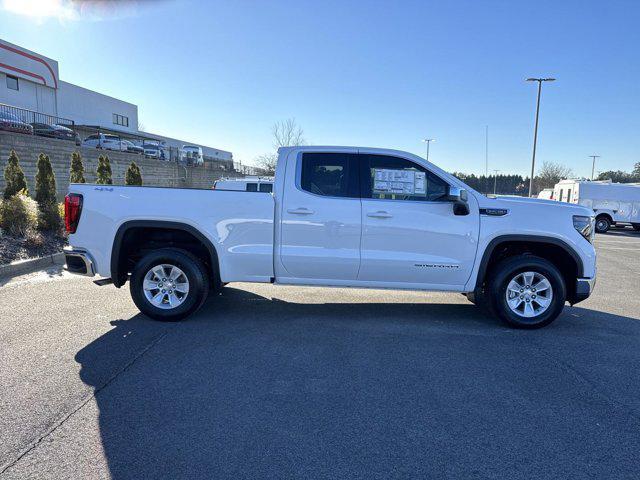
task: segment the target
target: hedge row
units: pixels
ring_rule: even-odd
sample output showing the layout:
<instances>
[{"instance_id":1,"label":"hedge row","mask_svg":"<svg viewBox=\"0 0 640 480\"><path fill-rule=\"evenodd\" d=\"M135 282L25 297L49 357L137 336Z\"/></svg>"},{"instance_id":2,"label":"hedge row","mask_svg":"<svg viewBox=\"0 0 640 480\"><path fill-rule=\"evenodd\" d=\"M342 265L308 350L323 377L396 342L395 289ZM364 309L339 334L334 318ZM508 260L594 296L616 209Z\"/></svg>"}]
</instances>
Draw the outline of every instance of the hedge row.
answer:
<instances>
[{"instance_id":1,"label":"hedge row","mask_svg":"<svg viewBox=\"0 0 640 480\"><path fill-rule=\"evenodd\" d=\"M60 233L62 229L63 208L56 201L56 181L49 157L42 152L38 157L34 199L30 198L24 173L19 163L19 159L15 150L11 150L4 172L5 187L0 205L0 229L13 235L26 236L34 235L36 231L47 231ZM97 184L113 184L111 167L108 156L100 155L95 179ZM70 183L85 183L83 162L79 152L73 152L70 167ZM126 172L125 185L142 185L142 178L140 168L132 161Z\"/></svg>"}]
</instances>

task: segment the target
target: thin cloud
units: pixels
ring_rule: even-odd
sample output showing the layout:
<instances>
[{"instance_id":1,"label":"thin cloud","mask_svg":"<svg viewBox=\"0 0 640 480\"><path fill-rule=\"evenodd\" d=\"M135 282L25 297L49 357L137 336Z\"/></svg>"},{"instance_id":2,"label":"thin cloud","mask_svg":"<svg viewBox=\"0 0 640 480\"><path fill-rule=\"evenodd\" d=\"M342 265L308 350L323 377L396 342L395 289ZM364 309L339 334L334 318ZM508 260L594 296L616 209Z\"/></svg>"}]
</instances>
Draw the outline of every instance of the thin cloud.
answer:
<instances>
[{"instance_id":1,"label":"thin cloud","mask_svg":"<svg viewBox=\"0 0 640 480\"><path fill-rule=\"evenodd\" d=\"M160 2L144 1L146 2L119 0L2 0L3 9L14 14L23 15L34 19L39 22L52 18L56 19L63 23L71 21L85 20L94 21L119 19L138 15L140 4L149 5Z\"/></svg>"}]
</instances>

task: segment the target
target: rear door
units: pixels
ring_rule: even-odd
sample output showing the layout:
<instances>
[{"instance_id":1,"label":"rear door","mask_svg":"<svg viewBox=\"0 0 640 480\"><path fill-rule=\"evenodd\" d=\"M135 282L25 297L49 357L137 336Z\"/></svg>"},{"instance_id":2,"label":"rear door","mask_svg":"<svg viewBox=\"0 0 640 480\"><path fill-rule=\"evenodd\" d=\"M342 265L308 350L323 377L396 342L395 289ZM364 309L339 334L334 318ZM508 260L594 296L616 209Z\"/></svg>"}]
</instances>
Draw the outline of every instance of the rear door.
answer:
<instances>
[{"instance_id":1,"label":"rear door","mask_svg":"<svg viewBox=\"0 0 640 480\"><path fill-rule=\"evenodd\" d=\"M281 207L280 260L285 271L281 277L288 277L289 281L300 279L353 280L357 278L360 261L361 217L361 202L359 196L359 173L356 163L356 156L349 152L303 152L298 153L296 159L288 160Z\"/></svg>"},{"instance_id":2,"label":"rear door","mask_svg":"<svg viewBox=\"0 0 640 480\"><path fill-rule=\"evenodd\" d=\"M470 205L472 211L466 215L454 215L453 203L445 199L448 183L421 165L405 158L387 155L362 154L360 160L361 167L362 219L363 226L362 235L361 264L358 280L369 282L382 282L390 286L411 284L416 287L429 288L464 286L470 275L474 264L479 228L479 214L475 205Z\"/></svg>"}]
</instances>

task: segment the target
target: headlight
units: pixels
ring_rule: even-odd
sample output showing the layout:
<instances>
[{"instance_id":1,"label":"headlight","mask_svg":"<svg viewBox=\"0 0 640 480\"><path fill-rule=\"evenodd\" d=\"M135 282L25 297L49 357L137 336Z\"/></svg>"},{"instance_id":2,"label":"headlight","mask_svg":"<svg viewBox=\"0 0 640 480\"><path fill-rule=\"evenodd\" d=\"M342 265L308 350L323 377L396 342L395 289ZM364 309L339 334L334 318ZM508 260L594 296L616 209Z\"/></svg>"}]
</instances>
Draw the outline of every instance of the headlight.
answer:
<instances>
[{"instance_id":1,"label":"headlight","mask_svg":"<svg viewBox=\"0 0 640 480\"><path fill-rule=\"evenodd\" d=\"M591 243L593 243L595 232L595 216L583 216L573 215L573 223L574 227L585 239Z\"/></svg>"}]
</instances>

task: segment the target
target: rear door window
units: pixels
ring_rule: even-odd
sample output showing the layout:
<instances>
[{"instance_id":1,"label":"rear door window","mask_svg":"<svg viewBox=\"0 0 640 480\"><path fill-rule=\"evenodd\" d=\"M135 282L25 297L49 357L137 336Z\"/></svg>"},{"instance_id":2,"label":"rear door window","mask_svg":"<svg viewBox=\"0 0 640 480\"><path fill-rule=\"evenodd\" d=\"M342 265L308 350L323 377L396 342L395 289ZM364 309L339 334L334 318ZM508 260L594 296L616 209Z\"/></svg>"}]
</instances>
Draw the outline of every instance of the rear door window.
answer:
<instances>
[{"instance_id":1,"label":"rear door window","mask_svg":"<svg viewBox=\"0 0 640 480\"><path fill-rule=\"evenodd\" d=\"M300 181L300 186L303 190L316 195L334 197L350 197L355 198L359 197L358 170L355 156L347 153L310 152L302 154Z\"/></svg>"},{"instance_id":2,"label":"rear door window","mask_svg":"<svg viewBox=\"0 0 640 480\"><path fill-rule=\"evenodd\" d=\"M247 183L246 187L246 191L253 192L257 192L257 183Z\"/></svg>"},{"instance_id":3,"label":"rear door window","mask_svg":"<svg viewBox=\"0 0 640 480\"><path fill-rule=\"evenodd\" d=\"M259 191L261 192L270 193L273 191L273 185L269 183L261 183L259 187Z\"/></svg>"}]
</instances>

